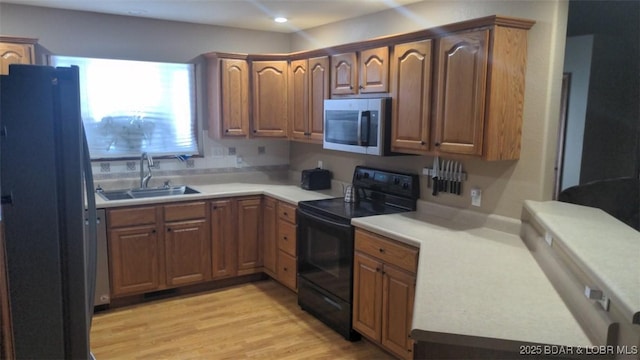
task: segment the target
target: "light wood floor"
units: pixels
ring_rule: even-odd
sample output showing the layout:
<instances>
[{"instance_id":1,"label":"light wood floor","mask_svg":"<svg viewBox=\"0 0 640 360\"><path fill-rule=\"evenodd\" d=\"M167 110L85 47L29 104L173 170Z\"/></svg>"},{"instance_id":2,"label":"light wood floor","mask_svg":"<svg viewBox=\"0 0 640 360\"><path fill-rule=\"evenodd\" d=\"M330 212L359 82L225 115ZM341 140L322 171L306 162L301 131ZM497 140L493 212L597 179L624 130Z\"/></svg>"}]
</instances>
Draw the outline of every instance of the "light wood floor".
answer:
<instances>
[{"instance_id":1,"label":"light wood floor","mask_svg":"<svg viewBox=\"0 0 640 360\"><path fill-rule=\"evenodd\" d=\"M350 342L298 307L295 294L273 280L265 280L202 293L161 300L103 312L94 316L91 334L91 344L92 352L98 360L109 359L329 359L392 359L394 358L368 341Z\"/></svg>"}]
</instances>

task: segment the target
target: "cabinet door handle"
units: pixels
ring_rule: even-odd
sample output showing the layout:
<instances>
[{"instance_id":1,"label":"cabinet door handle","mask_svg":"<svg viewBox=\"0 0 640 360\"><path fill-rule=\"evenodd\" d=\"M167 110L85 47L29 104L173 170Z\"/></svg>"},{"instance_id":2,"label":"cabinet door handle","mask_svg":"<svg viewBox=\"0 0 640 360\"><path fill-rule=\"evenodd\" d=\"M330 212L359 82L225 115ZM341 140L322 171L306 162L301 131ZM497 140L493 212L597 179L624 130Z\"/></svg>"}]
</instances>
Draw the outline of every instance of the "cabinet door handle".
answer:
<instances>
[{"instance_id":1,"label":"cabinet door handle","mask_svg":"<svg viewBox=\"0 0 640 360\"><path fill-rule=\"evenodd\" d=\"M284 267L283 269L284 271L288 271L287 267Z\"/></svg>"},{"instance_id":2,"label":"cabinet door handle","mask_svg":"<svg viewBox=\"0 0 640 360\"><path fill-rule=\"evenodd\" d=\"M155 234L156 232L155 228L154 230L151 231L151 233Z\"/></svg>"},{"instance_id":3,"label":"cabinet door handle","mask_svg":"<svg viewBox=\"0 0 640 360\"><path fill-rule=\"evenodd\" d=\"M379 252L382 253L386 252L385 251L384 248L379 248Z\"/></svg>"},{"instance_id":4,"label":"cabinet door handle","mask_svg":"<svg viewBox=\"0 0 640 360\"><path fill-rule=\"evenodd\" d=\"M229 129L225 129L225 133L229 133Z\"/></svg>"},{"instance_id":5,"label":"cabinet door handle","mask_svg":"<svg viewBox=\"0 0 640 360\"><path fill-rule=\"evenodd\" d=\"M168 228L167 231L170 232L173 230L170 228Z\"/></svg>"},{"instance_id":6,"label":"cabinet door handle","mask_svg":"<svg viewBox=\"0 0 640 360\"><path fill-rule=\"evenodd\" d=\"M434 145L437 147L441 146L440 145L439 141L438 143L437 141Z\"/></svg>"},{"instance_id":7,"label":"cabinet door handle","mask_svg":"<svg viewBox=\"0 0 640 360\"><path fill-rule=\"evenodd\" d=\"M421 145L425 145L425 141L421 141Z\"/></svg>"},{"instance_id":8,"label":"cabinet door handle","mask_svg":"<svg viewBox=\"0 0 640 360\"><path fill-rule=\"evenodd\" d=\"M285 240L288 240L287 236L283 236L284 241Z\"/></svg>"}]
</instances>

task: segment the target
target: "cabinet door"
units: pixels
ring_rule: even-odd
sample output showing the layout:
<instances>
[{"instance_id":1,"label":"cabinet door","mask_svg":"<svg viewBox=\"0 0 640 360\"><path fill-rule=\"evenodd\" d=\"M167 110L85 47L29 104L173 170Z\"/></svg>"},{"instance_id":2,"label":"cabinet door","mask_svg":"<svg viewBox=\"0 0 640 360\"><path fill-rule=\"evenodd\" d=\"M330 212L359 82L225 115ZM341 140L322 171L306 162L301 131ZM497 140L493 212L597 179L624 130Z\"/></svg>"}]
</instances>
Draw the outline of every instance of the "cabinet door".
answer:
<instances>
[{"instance_id":1,"label":"cabinet door","mask_svg":"<svg viewBox=\"0 0 640 360\"><path fill-rule=\"evenodd\" d=\"M404 359L413 359L413 341L410 337L416 277L414 275L385 264L383 271L382 329L381 344Z\"/></svg>"},{"instance_id":2,"label":"cabinet door","mask_svg":"<svg viewBox=\"0 0 640 360\"><path fill-rule=\"evenodd\" d=\"M309 76L307 60L297 60L291 62L290 71L290 84L289 88L290 94L289 98L290 102L290 135L292 139L306 140L309 134L309 89L308 82Z\"/></svg>"},{"instance_id":3,"label":"cabinet door","mask_svg":"<svg viewBox=\"0 0 640 360\"><path fill-rule=\"evenodd\" d=\"M167 281L167 285L176 286L205 281L210 278L210 270L211 266L209 230L205 219L197 220L165 223L165 262Z\"/></svg>"},{"instance_id":4,"label":"cabinet door","mask_svg":"<svg viewBox=\"0 0 640 360\"><path fill-rule=\"evenodd\" d=\"M0 43L0 75L5 75L9 73L9 64L32 64L34 61L34 45L29 44Z\"/></svg>"},{"instance_id":5,"label":"cabinet door","mask_svg":"<svg viewBox=\"0 0 640 360\"><path fill-rule=\"evenodd\" d=\"M210 222L212 278L216 279L225 277L236 276L236 263L237 259L236 250L236 228L237 224L234 213L234 200L218 200L211 202Z\"/></svg>"},{"instance_id":6,"label":"cabinet door","mask_svg":"<svg viewBox=\"0 0 640 360\"><path fill-rule=\"evenodd\" d=\"M288 107L287 78L288 62L284 61L253 61L252 65L253 83L252 81L253 125L253 136L279 137L287 137Z\"/></svg>"},{"instance_id":7,"label":"cabinet door","mask_svg":"<svg viewBox=\"0 0 640 360\"><path fill-rule=\"evenodd\" d=\"M110 230L109 239L109 255L111 274L112 293L114 297L125 294L141 293L155 290L159 288L160 284L158 253L159 247L156 226L151 226L128 227Z\"/></svg>"},{"instance_id":8,"label":"cabinet door","mask_svg":"<svg viewBox=\"0 0 640 360\"><path fill-rule=\"evenodd\" d=\"M353 309L353 328L362 334L376 341L380 341L381 337L382 295L382 263L357 251L354 256Z\"/></svg>"},{"instance_id":9,"label":"cabinet door","mask_svg":"<svg viewBox=\"0 0 640 360\"><path fill-rule=\"evenodd\" d=\"M343 95L356 94L358 81L357 78L357 57L355 52L353 53L348 53L331 56L331 93L334 95Z\"/></svg>"},{"instance_id":10,"label":"cabinet door","mask_svg":"<svg viewBox=\"0 0 640 360\"><path fill-rule=\"evenodd\" d=\"M471 32L451 35L441 38L438 43L437 62L436 124L435 145L438 151L451 153L477 155L482 154L486 85L488 62L488 29Z\"/></svg>"},{"instance_id":11,"label":"cabinet door","mask_svg":"<svg viewBox=\"0 0 640 360\"><path fill-rule=\"evenodd\" d=\"M238 200L238 226L237 230L238 236L238 272L240 275L254 272L263 266L263 253L261 237L261 198L249 198Z\"/></svg>"},{"instance_id":12,"label":"cabinet door","mask_svg":"<svg viewBox=\"0 0 640 360\"><path fill-rule=\"evenodd\" d=\"M380 48L365 50L360 53L359 72L360 72L359 91L361 93L375 93L388 92L389 86L388 80L389 68L389 47L382 47Z\"/></svg>"},{"instance_id":13,"label":"cabinet door","mask_svg":"<svg viewBox=\"0 0 640 360\"><path fill-rule=\"evenodd\" d=\"M432 40L425 40L417 42L398 45L394 46L393 72L392 76L394 81L393 92L392 143L392 151L420 154L426 153L429 149L431 109Z\"/></svg>"},{"instance_id":14,"label":"cabinet door","mask_svg":"<svg viewBox=\"0 0 640 360\"><path fill-rule=\"evenodd\" d=\"M309 59L309 86L310 90L309 107L309 125L308 130L310 141L317 143L322 143L324 130L324 100L330 98L330 78L329 57L318 57Z\"/></svg>"},{"instance_id":15,"label":"cabinet door","mask_svg":"<svg viewBox=\"0 0 640 360\"><path fill-rule=\"evenodd\" d=\"M273 277L277 277L277 255L278 251L277 238L277 214L276 210L277 202L275 199L269 197L265 197L263 203L263 232L264 240L263 244L264 246L263 257L264 269L266 273Z\"/></svg>"},{"instance_id":16,"label":"cabinet door","mask_svg":"<svg viewBox=\"0 0 640 360\"><path fill-rule=\"evenodd\" d=\"M247 61L238 59L221 59L221 64L220 105L222 136L239 136L244 137L248 135L249 131L249 71Z\"/></svg>"}]
</instances>

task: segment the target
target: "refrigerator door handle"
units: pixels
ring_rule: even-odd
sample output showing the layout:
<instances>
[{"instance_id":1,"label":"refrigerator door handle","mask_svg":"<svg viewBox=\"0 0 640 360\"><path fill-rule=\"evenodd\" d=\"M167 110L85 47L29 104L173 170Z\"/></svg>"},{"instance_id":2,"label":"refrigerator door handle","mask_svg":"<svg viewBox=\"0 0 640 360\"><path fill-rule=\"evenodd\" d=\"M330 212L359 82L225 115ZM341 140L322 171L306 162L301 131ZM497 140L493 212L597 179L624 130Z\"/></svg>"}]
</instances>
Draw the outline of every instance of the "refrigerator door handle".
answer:
<instances>
[{"instance_id":1,"label":"refrigerator door handle","mask_svg":"<svg viewBox=\"0 0 640 360\"><path fill-rule=\"evenodd\" d=\"M83 142L83 167L85 187L85 191L87 198L88 226L88 235L85 241L87 252L87 318L87 329L91 328L92 317L94 308L94 300L96 283L97 265L97 214L95 194L93 187L93 179L89 149L84 124L82 124Z\"/></svg>"}]
</instances>

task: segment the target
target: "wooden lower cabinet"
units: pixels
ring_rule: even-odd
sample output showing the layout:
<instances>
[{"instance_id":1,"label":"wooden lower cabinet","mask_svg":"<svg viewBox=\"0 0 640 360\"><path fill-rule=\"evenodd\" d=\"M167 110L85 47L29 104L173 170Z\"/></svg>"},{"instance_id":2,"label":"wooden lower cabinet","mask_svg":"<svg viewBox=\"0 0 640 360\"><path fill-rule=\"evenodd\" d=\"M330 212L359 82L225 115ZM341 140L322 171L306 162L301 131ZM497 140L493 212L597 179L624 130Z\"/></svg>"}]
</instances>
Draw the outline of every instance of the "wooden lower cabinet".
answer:
<instances>
[{"instance_id":1,"label":"wooden lower cabinet","mask_svg":"<svg viewBox=\"0 0 640 360\"><path fill-rule=\"evenodd\" d=\"M277 263L278 252L277 241L277 226L278 222L277 211L277 200L266 196L263 200L263 207L262 211L263 221L263 264L265 273L272 277L277 277L277 270L278 272Z\"/></svg>"},{"instance_id":2,"label":"wooden lower cabinet","mask_svg":"<svg viewBox=\"0 0 640 360\"><path fill-rule=\"evenodd\" d=\"M263 205L264 267L265 273L291 289L297 291L297 248L296 206L265 196Z\"/></svg>"},{"instance_id":3,"label":"wooden lower cabinet","mask_svg":"<svg viewBox=\"0 0 640 360\"><path fill-rule=\"evenodd\" d=\"M111 285L111 292L113 297L138 294L210 280L211 276L210 240L206 202L190 202L153 206L143 206L114 209L109 209L107 214L109 258Z\"/></svg>"},{"instance_id":4,"label":"wooden lower cabinet","mask_svg":"<svg viewBox=\"0 0 640 360\"><path fill-rule=\"evenodd\" d=\"M236 264L237 260L236 240L235 235L236 231L235 210L235 202L231 199L215 200L210 203L210 218L211 250L212 278L216 279L235 276L237 272Z\"/></svg>"},{"instance_id":5,"label":"wooden lower cabinet","mask_svg":"<svg viewBox=\"0 0 640 360\"><path fill-rule=\"evenodd\" d=\"M160 286L159 241L156 225L149 225L126 227L110 230L109 235L109 254L111 274L112 297L129 294L140 293L157 290Z\"/></svg>"},{"instance_id":6,"label":"wooden lower cabinet","mask_svg":"<svg viewBox=\"0 0 640 360\"><path fill-rule=\"evenodd\" d=\"M357 228L354 259L353 312L353 328L364 336L403 359L413 359L413 341L410 336L415 290L417 263L417 249L365 231Z\"/></svg>"},{"instance_id":7,"label":"wooden lower cabinet","mask_svg":"<svg viewBox=\"0 0 640 360\"><path fill-rule=\"evenodd\" d=\"M264 272L295 291L297 287L297 280L295 206L261 195L205 201L184 202L153 206L137 206L109 209L107 217L111 287L112 296L116 298L206 282L221 279Z\"/></svg>"},{"instance_id":8,"label":"wooden lower cabinet","mask_svg":"<svg viewBox=\"0 0 640 360\"><path fill-rule=\"evenodd\" d=\"M261 197L252 197L237 200L237 213L238 225L237 229L238 261L238 274L243 275L262 271L263 262L262 235L262 214Z\"/></svg>"},{"instance_id":9,"label":"wooden lower cabinet","mask_svg":"<svg viewBox=\"0 0 640 360\"><path fill-rule=\"evenodd\" d=\"M209 280L211 272L210 242L208 225L205 219L177 222L165 223L165 254L167 285L172 286L180 286Z\"/></svg>"}]
</instances>

